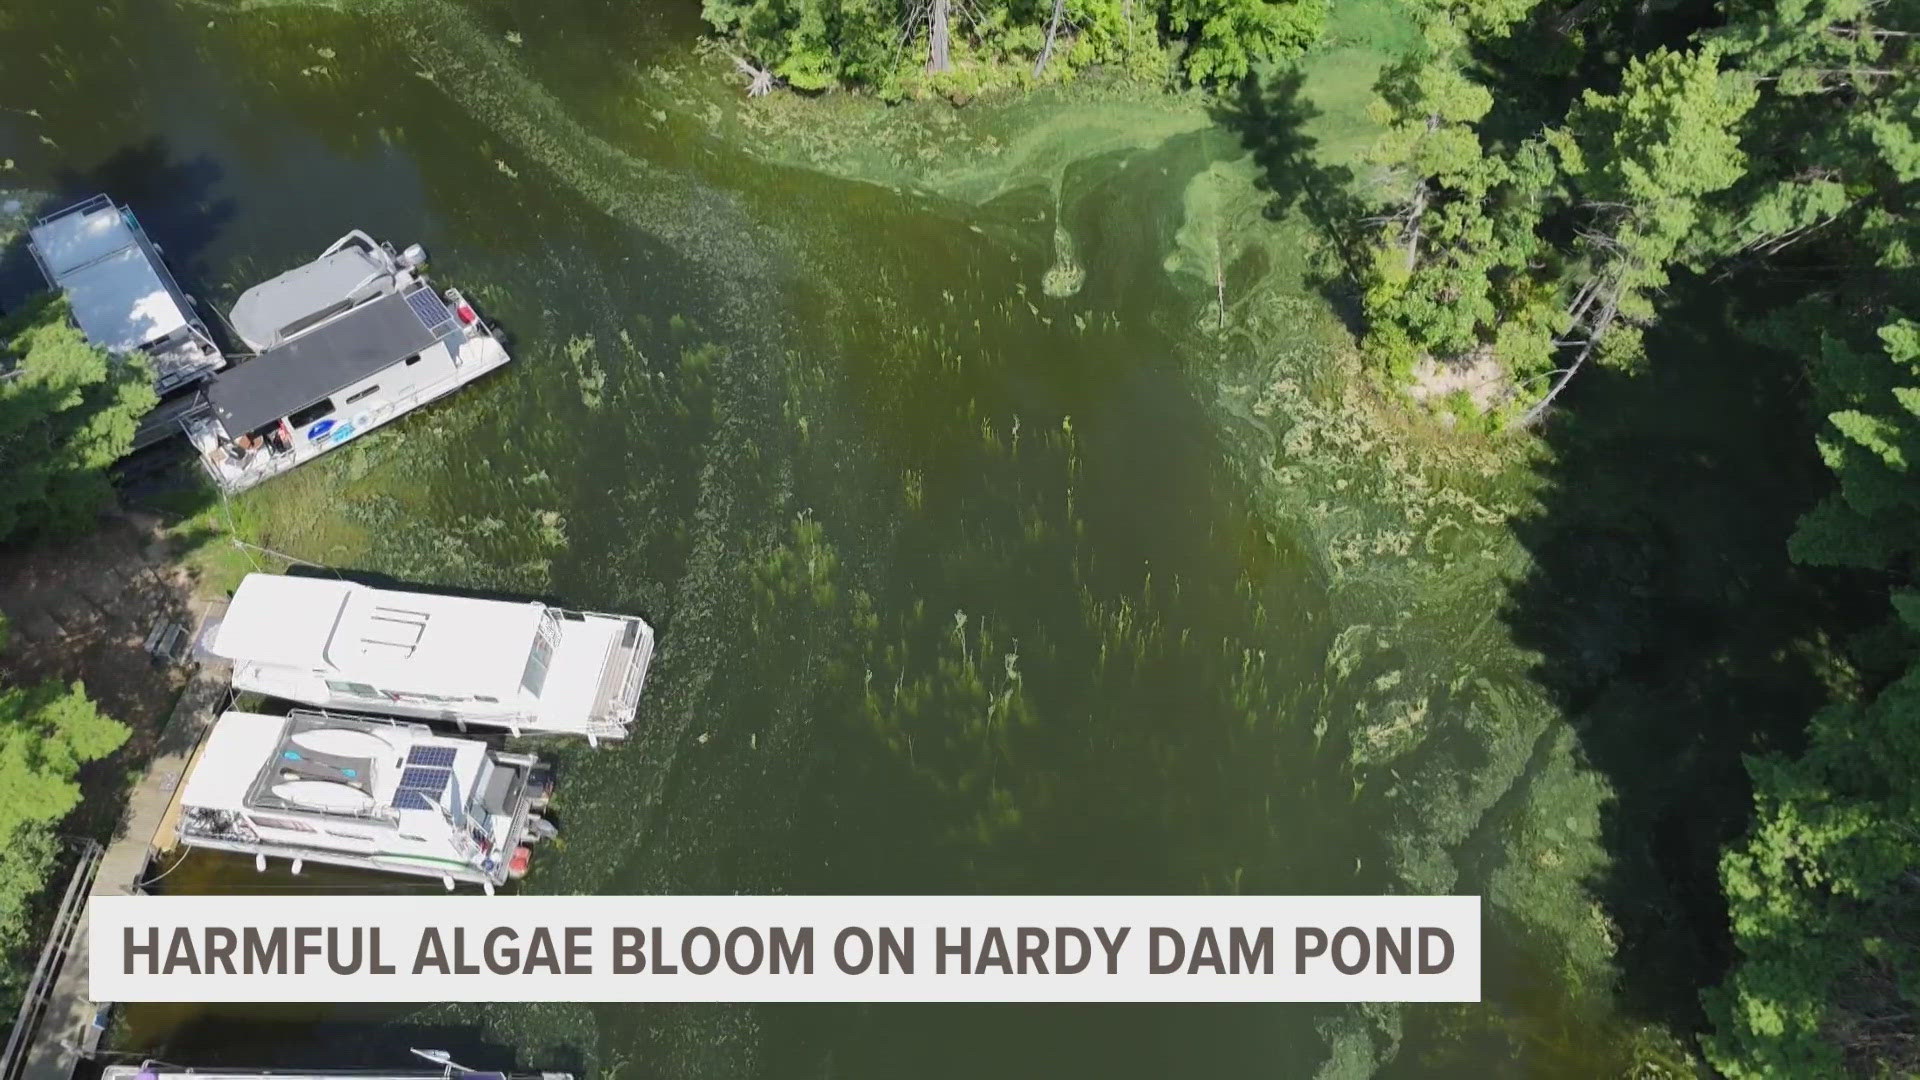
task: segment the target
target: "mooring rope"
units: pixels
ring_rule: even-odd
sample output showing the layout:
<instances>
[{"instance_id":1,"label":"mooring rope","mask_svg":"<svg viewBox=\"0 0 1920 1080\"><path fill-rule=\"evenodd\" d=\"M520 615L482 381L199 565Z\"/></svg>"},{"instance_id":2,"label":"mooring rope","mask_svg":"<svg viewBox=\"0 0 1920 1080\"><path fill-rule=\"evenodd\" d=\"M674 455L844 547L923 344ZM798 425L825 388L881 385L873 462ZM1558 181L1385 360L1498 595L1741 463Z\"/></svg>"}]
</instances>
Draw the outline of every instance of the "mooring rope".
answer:
<instances>
[{"instance_id":1,"label":"mooring rope","mask_svg":"<svg viewBox=\"0 0 1920 1080\"><path fill-rule=\"evenodd\" d=\"M161 873L151 878L135 882L130 886L130 890L140 890L163 879L186 862L192 848L186 848L170 867Z\"/></svg>"},{"instance_id":2,"label":"mooring rope","mask_svg":"<svg viewBox=\"0 0 1920 1080\"><path fill-rule=\"evenodd\" d=\"M342 581L346 580L337 569L315 562L290 555L265 546L242 540L232 511L230 498L225 488L216 482L216 487L219 491L223 513L228 527L230 542L245 553L255 572L263 572L263 568L253 555L255 551L281 560L289 564L296 564L326 570Z\"/></svg>"}]
</instances>

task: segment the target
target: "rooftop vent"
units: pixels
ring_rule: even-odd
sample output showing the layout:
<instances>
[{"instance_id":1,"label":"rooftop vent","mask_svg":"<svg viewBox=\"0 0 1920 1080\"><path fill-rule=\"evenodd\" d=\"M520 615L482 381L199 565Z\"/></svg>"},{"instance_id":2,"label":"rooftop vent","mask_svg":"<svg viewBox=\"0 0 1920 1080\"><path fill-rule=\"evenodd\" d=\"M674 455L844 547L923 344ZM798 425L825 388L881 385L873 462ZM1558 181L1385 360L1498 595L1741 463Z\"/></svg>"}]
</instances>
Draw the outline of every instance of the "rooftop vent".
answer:
<instances>
[{"instance_id":1,"label":"rooftop vent","mask_svg":"<svg viewBox=\"0 0 1920 1080\"><path fill-rule=\"evenodd\" d=\"M429 617L427 613L377 605L370 613L362 643L364 653L383 652L403 658L412 657L423 637Z\"/></svg>"}]
</instances>

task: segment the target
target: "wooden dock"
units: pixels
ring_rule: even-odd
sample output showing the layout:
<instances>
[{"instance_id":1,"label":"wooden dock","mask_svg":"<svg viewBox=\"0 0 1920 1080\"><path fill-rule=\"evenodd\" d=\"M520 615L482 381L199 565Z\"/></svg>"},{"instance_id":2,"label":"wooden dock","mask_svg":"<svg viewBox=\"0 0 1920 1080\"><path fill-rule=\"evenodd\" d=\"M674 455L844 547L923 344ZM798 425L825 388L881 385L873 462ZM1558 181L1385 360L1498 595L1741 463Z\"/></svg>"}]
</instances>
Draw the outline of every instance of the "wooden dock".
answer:
<instances>
[{"instance_id":1,"label":"wooden dock","mask_svg":"<svg viewBox=\"0 0 1920 1080\"><path fill-rule=\"evenodd\" d=\"M130 795L120 827L100 858L88 893L93 896L140 892L156 855L173 847L173 823L178 819L178 792L209 728L230 696L230 668L225 662L204 656L161 733L155 754ZM35 973L43 1000L31 1003L39 1021L24 1042L23 1059L0 1062L0 1080L70 1080L79 1061L95 1052L104 1030L107 1004L92 1002L89 993L88 918L84 907L76 919L56 928L55 940L48 941L49 971ZM200 613L200 625L225 606L221 604Z\"/></svg>"}]
</instances>

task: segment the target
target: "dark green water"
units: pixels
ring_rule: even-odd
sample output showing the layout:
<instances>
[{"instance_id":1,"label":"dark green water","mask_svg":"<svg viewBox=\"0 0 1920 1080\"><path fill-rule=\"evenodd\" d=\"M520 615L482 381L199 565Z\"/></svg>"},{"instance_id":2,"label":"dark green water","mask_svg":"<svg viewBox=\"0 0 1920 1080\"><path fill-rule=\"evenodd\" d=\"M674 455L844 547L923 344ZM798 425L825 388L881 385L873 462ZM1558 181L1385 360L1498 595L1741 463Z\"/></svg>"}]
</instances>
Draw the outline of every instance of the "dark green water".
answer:
<instances>
[{"instance_id":1,"label":"dark green water","mask_svg":"<svg viewBox=\"0 0 1920 1080\"><path fill-rule=\"evenodd\" d=\"M1411 815L1397 774L1377 800L1327 730L1350 672L1327 673L1340 619L1309 537L1260 512L1180 348L1209 294L1165 273L1189 179L1237 143L1202 130L1088 156L979 204L771 165L712 135L689 100L735 92L688 59L696 15L689 4L399 2L319 7L122 0L84 8L8 0L0 8L0 183L30 191L108 190L142 215L191 291L224 309L244 286L310 256L348 227L429 247L441 282L465 287L510 334L516 361L504 374L243 500L235 511L256 540L305 558L420 582L504 590L648 616L662 642L635 739L609 752L560 747L562 843L539 853L527 889L554 892L1373 892L1407 888L1391 870ZM454 1046L469 1063L600 1070L601 1076L1100 1076L1360 1074L1389 1057L1402 1072L1527 1070L1526 1040L1450 1034L1476 1025L1333 1007L447 1007L418 1011L217 1007L128 1009L115 1044L181 1061L295 1065L386 1062L403 1045ZM1489 953L1489 990L1517 1013L1553 1012L1554 981L1516 944ZM387 884L290 878L211 858L179 873L176 890L291 890ZM1088 280L1071 298L1042 295L1057 224L1069 231ZM670 111L648 95L683 87Z\"/></svg>"}]
</instances>

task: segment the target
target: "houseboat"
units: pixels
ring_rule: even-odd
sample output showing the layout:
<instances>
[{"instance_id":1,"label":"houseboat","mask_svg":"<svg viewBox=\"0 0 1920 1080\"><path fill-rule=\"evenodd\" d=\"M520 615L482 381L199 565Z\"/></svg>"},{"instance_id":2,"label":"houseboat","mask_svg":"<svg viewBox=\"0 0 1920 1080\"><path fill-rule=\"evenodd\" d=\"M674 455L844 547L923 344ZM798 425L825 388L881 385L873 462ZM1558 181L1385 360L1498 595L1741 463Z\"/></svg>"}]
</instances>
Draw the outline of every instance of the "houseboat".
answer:
<instances>
[{"instance_id":1,"label":"houseboat","mask_svg":"<svg viewBox=\"0 0 1920 1080\"><path fill-rule=\"evenodd\" d=\"M269 858L289 858L297 874L306 861L440 879L450 891L458 883L477 884L488 891L525 873L532 842L553 831L540 815L551 793L551 781L533 756L494 750L481 741L435 735L426 725L298 711L284 717L233 711L219 716L206 736L180 794L176 837L184 845L253 855L262 870Z\"/></svg>"},{"instance_id":2,"label":"houseboat","mask_svg":"<svg viewBox=\"0 0 1920 1080\"><path fill-rule=\"evenodd\" d=\"M638 617L567 611L536 602L515 602L381 589L337 579L254 573L244 579L207 643L210 652L233 661L233 687L328 709L374 713L507 729L516 734L580 734L593 741L624 738L635 717L654 646L653 630Z\"/></svg>"},{"instance_id":3,"label":"houseboat","mask_svg":"<svg viewBox=\"0 0 1920 1080\"><path fill-rule=\"evenodd\" d=\"M181 420L208 473L222 490L235 493L288 470L446 394L509 362L498 336L456 289L437 292L423 274L425 254L418 244L399 252L356 230L340 238L313 261L247 290L235 305L230 321L236 334L258 354L211 379L204 391L204 406Z\"/></svg>"},{"instance_id":4,"label":"houseboat","mask_svg":"<svg viewBox=\"0 0 1920 1080\"><path fill-rule=\"evenodd\" d=\"M161 255L131 211L101 194L40 219L29 227L29 251L49 286L65 294L74 320L90 342L114 354L144 353L154 369L157 392L164 396L202 381L225 366L226 360L188 298L167 269Z\"/></svg>"}]
</instances>

